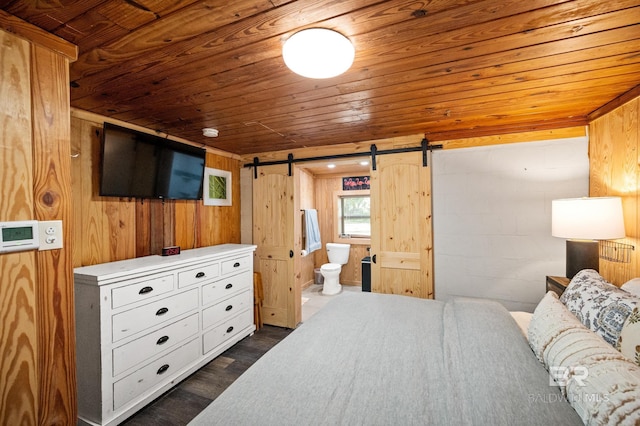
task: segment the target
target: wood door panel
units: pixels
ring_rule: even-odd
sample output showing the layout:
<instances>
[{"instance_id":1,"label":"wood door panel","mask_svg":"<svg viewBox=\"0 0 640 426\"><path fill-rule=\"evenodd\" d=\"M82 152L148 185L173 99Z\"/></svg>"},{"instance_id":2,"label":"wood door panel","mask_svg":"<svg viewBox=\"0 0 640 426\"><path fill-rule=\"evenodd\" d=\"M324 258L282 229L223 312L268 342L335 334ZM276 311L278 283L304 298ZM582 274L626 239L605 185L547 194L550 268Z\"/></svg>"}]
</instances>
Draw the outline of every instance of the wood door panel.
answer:
<instances>
[{"instance_id":1,"label":"wood door panel","mask_svg":"<svg viewBox=\"0 0 640 426\"><path fill-rule=\"evenodd\" d=\"M379 288L382 293L404 295L422 298L429 298L428 289L422 285L422 275L420 270L413 270L385 268L381 268L381 273L380 282L381 284Z\"/></svg>"},{"instance_id":2,"label":"wood door panel","mask_svg":"<svg viewBox=\"0 0 640 426\"><path fill-rule=\"evenodd\" d=\"M270 324L279 324L286 327L288 319L288 299L289 295L288 286L278 285L281 276L289 275L289 263L288 259L268 259L260 258L259 265L263 283L271 283L264 289L263 312L264 322Z\"/></svg>"},{"instance_id":3,"label":"wood door panel","mask_svg":"<svg viewBox=\"0 0 640 426\"><path fill-rule=\"evenodd\" d=\"M257 178L253 182L253 242L257 245L255 266L255 270L261 273L264 293L263 310L264 323L272 325L293 328L300 322L299 306L301 302L295 281L293 250L295 246L294 227L294 189L293 178L288 175L288 165L262 167Z\"/></svg>"},{"instance_id":4,"label":"wood door panel","mask_svg":"<svg viewBox=\"0 0 640 426\"><path fill-rule=\"evenodd\" d=\"M402 253L390 252L380 252L378 259L381 263L381 267L385 268L389 268L413 270L420 270L421 265L420 262L420 253L416 252L417 253L406 252Z\"/></svg>"},{"instance_id":5,"label":"wood door panel","mask_svg":"<svg viewBox=\"0 0 640 426\"><path fill-rule=\"evenodd\" d=\"M371 216L372 226L371 253L376 257L371 267L372 277L372 291L376 292L407 295L416 297L429 298L433 297L432 250L430 176L429 168L423 166L421 152L385 155L378 158L376 170L371 172Z\"/></svg>"}]
</instances>

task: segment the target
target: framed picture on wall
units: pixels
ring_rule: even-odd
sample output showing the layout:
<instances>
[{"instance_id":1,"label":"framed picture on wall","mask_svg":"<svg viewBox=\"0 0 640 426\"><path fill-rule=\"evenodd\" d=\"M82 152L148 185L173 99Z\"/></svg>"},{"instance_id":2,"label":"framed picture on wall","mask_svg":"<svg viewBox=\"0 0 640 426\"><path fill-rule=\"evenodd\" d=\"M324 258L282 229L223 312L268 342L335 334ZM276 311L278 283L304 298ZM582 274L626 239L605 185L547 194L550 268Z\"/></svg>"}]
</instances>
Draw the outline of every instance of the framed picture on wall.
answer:
<instances>
[{"instance_id":1,"label":"framed picture on wall","mask_svg":"<svg viewBox=\"0 0 640 426\"><path fill-rule=\"evenodd\" d=\"M231 206L232 202L232 185L231 187L232 176L230 171L221 170L207 167L204 172L203 193L203 204L213 206Z\"/></svg>"},{"instance_id":2,"label":"framed picture on wall","mask_svg":"<svg viewBox=\"0 0 640 426\"><path fill-rule=\"evenodd\" d=\"M370 189L370 176L357 176L355 177L342 177L342 183L343 191L354 190L366 190Z\"/></svg>"}]
</instances>

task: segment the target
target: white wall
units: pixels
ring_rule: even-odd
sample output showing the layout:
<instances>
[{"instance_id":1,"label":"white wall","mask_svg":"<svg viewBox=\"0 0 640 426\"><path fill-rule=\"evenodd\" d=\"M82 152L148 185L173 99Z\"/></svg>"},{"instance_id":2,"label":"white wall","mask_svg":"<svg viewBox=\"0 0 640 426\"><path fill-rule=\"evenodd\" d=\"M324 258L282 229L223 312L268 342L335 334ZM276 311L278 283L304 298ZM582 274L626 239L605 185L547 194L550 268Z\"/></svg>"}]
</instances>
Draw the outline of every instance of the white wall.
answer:
<instances>
[{"instance_id":1,"label":"white wall","mask_svg":"<svg viewBox=\"0 0 640 426\"><path fill-rule=\"evenodd\" d=\"M588 196L588 139L579 138L510 144L452 150L434 151L432 156L434 249L434 277L436 299L445 300L454 296L479 297L497 300L511 310L532 311L544 294L546 275L565 275L565 240L551 236L551 199Z\"/></svg>"}]
</instances>

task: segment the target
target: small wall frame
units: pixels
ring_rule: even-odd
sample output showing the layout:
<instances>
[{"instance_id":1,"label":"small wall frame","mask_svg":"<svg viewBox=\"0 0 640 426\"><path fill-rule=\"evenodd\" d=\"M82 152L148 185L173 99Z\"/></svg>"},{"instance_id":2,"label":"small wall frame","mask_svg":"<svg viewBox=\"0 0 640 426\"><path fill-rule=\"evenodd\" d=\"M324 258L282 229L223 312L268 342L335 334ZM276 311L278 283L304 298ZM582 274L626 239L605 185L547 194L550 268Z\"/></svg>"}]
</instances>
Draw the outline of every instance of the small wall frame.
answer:
<instances>
[{"instance_id":1,"label":"small wall frame","mask_svg":"<svg viewBox=\"0 0 640 426\"><path fill-rule=\"evenodd\" d=\"M211 206L232 206L232 175L230 171L221 170L207 167L204 172L203 193L203 204Z\"/></svg>"}]
</instances>

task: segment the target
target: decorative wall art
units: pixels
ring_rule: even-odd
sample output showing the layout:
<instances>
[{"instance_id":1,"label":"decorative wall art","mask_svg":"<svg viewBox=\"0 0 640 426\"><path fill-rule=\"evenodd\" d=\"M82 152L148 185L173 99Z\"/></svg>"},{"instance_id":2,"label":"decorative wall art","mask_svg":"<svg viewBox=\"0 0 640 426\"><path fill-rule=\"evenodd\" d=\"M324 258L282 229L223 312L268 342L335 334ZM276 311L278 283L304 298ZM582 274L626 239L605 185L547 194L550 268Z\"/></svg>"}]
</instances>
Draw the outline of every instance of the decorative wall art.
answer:
<instances>
[{"instance_id":1,"label":"decorative wall art","mask_svg":"<svg viewBox=\"0 0 640 426\"><path fill-rule=\"evenodd\" d=\"M203 201L204 205L219 206L231 206L232 202L232 188L231 184L232 176L230 171L221 170L212 168L205 168L203 187Z\"/></svg>"},{"instance_id":2,"label":"decorative wall art","mask_svg":"<svg viewBox=\"0 0 640 426\"><path fill-rule=\"evenodd\" d=\"M342 177L342 183L343 191L354 190L366 190L370 189L370 176L360 176L356 177Z\"/></svg>"}]
</instances>

